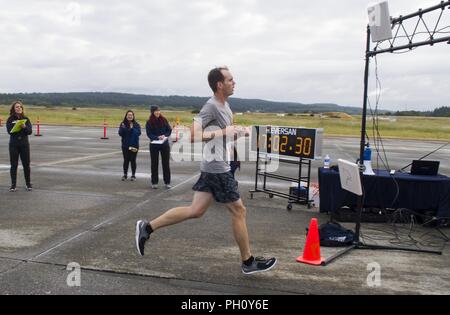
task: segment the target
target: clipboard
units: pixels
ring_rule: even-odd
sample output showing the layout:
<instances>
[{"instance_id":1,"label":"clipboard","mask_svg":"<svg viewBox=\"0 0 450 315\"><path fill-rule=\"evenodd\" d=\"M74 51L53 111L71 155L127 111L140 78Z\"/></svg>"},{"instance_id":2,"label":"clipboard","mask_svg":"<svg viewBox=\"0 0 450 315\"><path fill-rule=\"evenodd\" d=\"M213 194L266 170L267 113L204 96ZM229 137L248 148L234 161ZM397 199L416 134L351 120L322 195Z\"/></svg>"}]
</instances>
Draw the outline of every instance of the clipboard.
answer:
<instances>
[{"instance_id":1,"label":"clipboard","mask_svg":"<svg viewBox=\"0 0 450 315\"><path fill-rule=\"evenodd\" d=\"M157 140L151 141L151 144L161 144L165 143L168 139L168 138L163 139L165 140Z\"/></svg>"},{"instance_id":2,"label":"clipboard","mask_svg":"<svg viewBox=\"0 0 450 315\"><path fill-rule=\"evenodd\" d=\"M12 129L10 133L12 134L13 133L17 133L21 131L22 130L21 126L26 124L27 120L25 119L21 120L17 120L16 123Z\"/></svg>"}]
</instances>

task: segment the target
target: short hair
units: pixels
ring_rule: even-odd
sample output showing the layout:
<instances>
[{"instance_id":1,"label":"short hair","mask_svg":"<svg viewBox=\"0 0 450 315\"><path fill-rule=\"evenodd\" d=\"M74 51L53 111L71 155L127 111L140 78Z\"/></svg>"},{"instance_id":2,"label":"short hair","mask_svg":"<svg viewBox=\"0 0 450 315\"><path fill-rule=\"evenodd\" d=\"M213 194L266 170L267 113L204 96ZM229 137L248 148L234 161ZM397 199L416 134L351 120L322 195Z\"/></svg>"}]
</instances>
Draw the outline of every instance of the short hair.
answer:
<instances>
[{"instance_id":1,"label":"short hair","mask_svg":"<svg viewBox=\"0 0 450 315\"><path fill-rule=\"evenodd\" d=\"M217 83L222 82L224 82L225 78L223 74L222 75L222 70L230 70L226 67L216 67L209 72L208 77L208 82L210 87L214 93L217 92Z\"/></svg>"}]
</instances>

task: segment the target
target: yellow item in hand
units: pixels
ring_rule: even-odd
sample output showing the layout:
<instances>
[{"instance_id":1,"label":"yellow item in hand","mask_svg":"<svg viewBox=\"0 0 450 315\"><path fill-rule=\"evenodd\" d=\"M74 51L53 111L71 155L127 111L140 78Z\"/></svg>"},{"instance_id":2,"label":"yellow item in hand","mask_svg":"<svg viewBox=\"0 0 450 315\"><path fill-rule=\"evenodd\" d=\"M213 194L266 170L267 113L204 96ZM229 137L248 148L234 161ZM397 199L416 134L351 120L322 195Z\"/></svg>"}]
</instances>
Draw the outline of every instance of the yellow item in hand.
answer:
<instances>
[{"instance_id":1,"label":"yellow item in hand","mask_svg":"<svg viewBox=\"0 0 450 315\"><path fill-rule=\"evenodd\" d=\"M26 124L27 120L25 119L21 120L17 120L16 123L12 129L10 133L13 134L11 133L16 133L21 131L22 130L21 126Z\"/></svg>"}]
</instances>

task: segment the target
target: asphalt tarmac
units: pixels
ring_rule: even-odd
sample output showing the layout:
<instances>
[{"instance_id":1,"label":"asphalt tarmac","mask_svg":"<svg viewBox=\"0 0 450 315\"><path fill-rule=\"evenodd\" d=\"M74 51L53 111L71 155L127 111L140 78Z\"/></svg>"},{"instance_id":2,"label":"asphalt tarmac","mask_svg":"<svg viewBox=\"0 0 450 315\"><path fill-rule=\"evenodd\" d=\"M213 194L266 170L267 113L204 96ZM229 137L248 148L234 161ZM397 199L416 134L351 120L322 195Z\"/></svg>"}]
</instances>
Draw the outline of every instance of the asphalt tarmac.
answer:
<instances>
[{"instance_id":1,"label":"asphalt tarmac","mask_svg":"<svg viewBox=\"0 0 450 315\"><path fill-rule=\"evenodd\" d=\"M159 230L153 234L146 248L146 255L140 258L135 250L134 237L136 220L143 218L150 219L173 207L190 204L193 195L192 187L199 175L199 161L171 161L172 189L166 191L161 182L158 190L150 189L150 159L148 151L148 139L142 135L136 182L122 182L122 156L119 138L115 129L109 129L109 140L101 140L102 128L42 126L43 137L30 137L31 144L33 192L25 192L22 172L19 168L17 193L10 193L8 142L9 138L4 127L0 129L0 294L238 294L450 294L450 251L442 233L450 235L448 228L439 230L415 225L414 232L423 239L426 246L444 251L439 255L400 251L371 251L355 250L323 268L296 263L296 258L302 254L305 242L305 230L312 218L318 218L320 224L327 222L329 216L315 208L308 209L305 205L294 205L292 212L286 210L287 201L277 197L272 199L264 194L256 194L251 200L249 192L254 186L255 162L245 162L237 173L241 195L247 209L247 218L252 250L255 256L275 256L280 261L272 271L247 277L241 273L239 252L232 234L231 218L225 207L214 203L204 217ZM384 145L391 169L399 169L444 144L440 142L385 140ZM359 138L324 138L323 152L330 155L333 163L338 158L356 160L359 150ZM370 223L361 227L368 240L391 244L396 230L391 225ZM440 173L450 175L450 145L429 157L441 161ZM66 267L73 262L81 266L80 283L73 285L70 280L74 270ZM313 161L312 181L317 183L317 168L322 166L323 161ZM270 183L276 189L287 191L290 184L281 182ZM282 165L279 172L286 174L296 172L295 167ZM322 247L322 256L330 257L338 249ZM409 225L400 226L400 232L407 236ZM380 278L373 277L373 270L380 270ZM174 152L173 157L179 160L179 153ZM411 247L409 238L406 242Z\"/></svg>"}]
</instances>

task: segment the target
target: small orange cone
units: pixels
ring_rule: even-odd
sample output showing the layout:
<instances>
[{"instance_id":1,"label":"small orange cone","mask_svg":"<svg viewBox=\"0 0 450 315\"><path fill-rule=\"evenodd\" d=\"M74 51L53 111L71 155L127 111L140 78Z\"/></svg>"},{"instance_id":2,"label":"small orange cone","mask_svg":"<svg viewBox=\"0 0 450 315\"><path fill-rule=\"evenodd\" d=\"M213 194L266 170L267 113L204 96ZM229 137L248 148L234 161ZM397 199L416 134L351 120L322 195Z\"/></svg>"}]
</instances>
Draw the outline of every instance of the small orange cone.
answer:
<instances>
[{"instance_id":1,"label":"small orange cone","mask_svg":"<svg viewBox=\"0 0 450 315\"><path fill-rule=\"evenodd\" d=\"M318 227L318 223L316 218L313 218L311 221L307 237L306 244L304 250L303 256L298 257L296 260L297 262L309 264L314 265L321 265L325 260L321 257L320 250L320 241Z\"/></svg>"},{"instance_id":2,"label":"small orange cone","mask_svg":"<svg viewBox=\"0 0 450 315\"><path fill-rule=\"evenodd\" d=\"M107 136L107 130L108 124L107 126L106 118L104 118L103 131L103 137L100 139L105 140L109 140L109 138Z\"/></svg>"},{"instance_id":3,"label":"small orange cone","mask_svg":"<svg viewBox=\"0 0 450 315\"><path fill-rule=\"evenodd\" d=\"M42 135L40 131L40 120L38 116L37 121L37 134L36 132L35 136L39 137L43 136Z\"/></svg>"}]
</instances>

